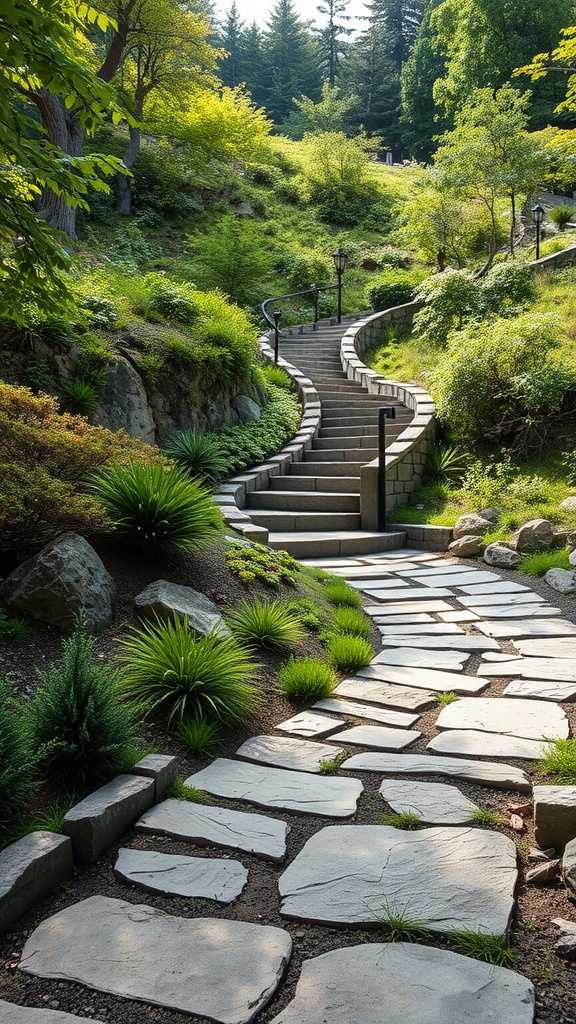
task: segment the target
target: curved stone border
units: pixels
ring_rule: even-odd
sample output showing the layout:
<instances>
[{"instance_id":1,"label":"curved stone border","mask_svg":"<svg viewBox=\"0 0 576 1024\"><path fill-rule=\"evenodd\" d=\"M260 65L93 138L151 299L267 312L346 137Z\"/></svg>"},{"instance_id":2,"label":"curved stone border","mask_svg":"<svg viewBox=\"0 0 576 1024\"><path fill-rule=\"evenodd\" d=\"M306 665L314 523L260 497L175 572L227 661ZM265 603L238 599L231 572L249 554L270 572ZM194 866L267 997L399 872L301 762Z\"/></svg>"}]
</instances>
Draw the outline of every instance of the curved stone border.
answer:
<instances>
[{"instance_id":1,"label":"curved stone border","mask_svg":"<svg viewBox=\"0 0 576 1024\"><path fill-rule=\"evenodd\" d=\"M254 524L245 509L247 493L265 488L270 477L285 474L290 463L302 461L303 452L312 447L312 440L319 435L321 412L320 398L311 380L303 372L279 356L277 365L285 370L296 384L303 406L303 414L298 431L277 455L272 456L264 463L251 468L230 478L215 491L214 499L221 509L226 524L248 539L267 544L269 532L266 528ZM268 334L263 334L259 340L260 352L266 361L274 363L274 353Z\"/></svg>"},{"instance_id":2,"label":"curved stone border","mask_svg":"<svg viewBox=\"0 0 576 1024\"><path fill-rule=\"evenodd\" d=\"M345 332L341 344L341 361L348 378L357 381L371 393L398 400L414 411L414 416L410 424L387 449L386 462L386 509L390 511L406 503L408 497L421 482L425 460L434 443L435 429L435 408L432 398L425 389L411 383L403 384L385 378L363 364L361 356L365 350L381 340L384 324L408 322L425 303L415 301L374 314L357 322ZM361 520L363 529L374 530L378 525L378 458L361 468Z\"/></svg>"}]
</instances>

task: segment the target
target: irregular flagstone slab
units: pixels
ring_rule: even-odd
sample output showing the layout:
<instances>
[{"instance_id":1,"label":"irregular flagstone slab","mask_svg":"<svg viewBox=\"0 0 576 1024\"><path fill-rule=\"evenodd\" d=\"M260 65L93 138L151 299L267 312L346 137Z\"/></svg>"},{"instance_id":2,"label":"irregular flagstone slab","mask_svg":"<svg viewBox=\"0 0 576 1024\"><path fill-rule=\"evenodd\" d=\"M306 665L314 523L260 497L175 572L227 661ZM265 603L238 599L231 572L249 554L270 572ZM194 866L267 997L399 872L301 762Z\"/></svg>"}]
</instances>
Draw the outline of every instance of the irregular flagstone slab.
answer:
<instances>
[{"instance_id":1,"label":"irregular flagstone slab","mask_svg":"<svg viewBox=\"0 0 576 1024\"><path fill-rule=\"evenodd\" d=\"M386 616L399 614L427 613L453 610L451 605L442 600L424 600L405 603L395 602L364 606L364 611L368 614L374 616Z\"/></svg>"},{"instance_id":2,"label":"irregular flagstone slab","mask_svg":"<svg viewBox=\"0 0 576 1024\"><path fill-rule=\"evenodd\" d=\"M557 658L576 659L576 638L566 637L560 637L554 640L538 639L518 640L515 645L521 655L551 658Z\"/></svg>"},{"instance_id":3,"label":"irregular flagstone slab","mask_svg":"<svg viewBox=\"0 0 576 1024\"><path fill-rule=\"evenodd\" d=\"M416 587L408 588L406 583L406 590L399 592L388 591L381 587L377 589L367 585L361 588L364 592L377 599L386 600L389 595L393 597L396 602L404 600L412 602L417 602L428 599L449 597L453 596L450 590L443 586L433 587Z\"/></svg>"},{"instance_id":4,"label":"irregular flagstone slab","mask_svg":"<svg viewBox=\"0 0 576 1024\"><path fill-rule=\"evenodd\" d=\"M559 608L550 606L546 604L533 604L521 606L510 606L503 604L490 607L471 608L481 616L488 616L493 620L518 620L519 615L524 619L532 620L542 618L551 618L558 615L562 612Z\"/></svg>"},{"instance_id":5,"label":"irregular flagstone slab","mask_svg":"<svg viewBox=\"0 0 576 1024\"><path fill-rule=\"evenodd\" d=\"M377 624L390 625L412 625L428 623L433 623L436 621L431 614L423 613L402 614L394 615L377 615L373 616L374 620Z\"/></svg>"},{"instance_id":6,"label":"irregular flagstone slab","mask_svg":"<svg viewBox=\"0 0 576 1024\"><path fill-rule=\"evenodd\" d=\"M490 965L444 950L408 943L367 944L335 950L304 962L294 998L270 1024L384 1024L406 1024L412 1020L422 1024L486 1024L491 1021L504 1021L508 1024L532 1024L534 1012L534 988L529 980L507 969Z\"/></svg>"},{"instance_id":7,"label":"irregular flagstone slab","mask_svg":"<svg viewBox=\"0 0 576 1024\"><path fill-rule=\"evenodd\" d=\"M467 729L465 730L449 730L440 734L427 744L427 749L440 753L468 756L473 756L505 757L532 760L538 760L542 758L543 754L544 741Z\"/></svg>"},{"instance_id":8,"label":"irregular flagstone slab","mask_svg":"<svg viewBox=\"0 0 576 1024\"><path fill-rule=\"evenodd\" d=\"M431 691L414 689L404 686L398 686L390 685L383 681L355 677L341 681L334 690L335 695L349 697L395 708L411 709L417 711L423 709L434 700L434 695Z\"/></svg>"},{"instance_id":9,"label":"irregular flagstone slab","mask_svg":"<svg viewBox=\"0 0 576 1024\"><path fill-rule=\"evenodd\" d=\"M522 621L521 619L507 622L496 622L487 620L477 622L477 629L491 637L504 639L525 638L546 638L576 636L576 625L564 619L548 618L540 620Z\"/></svg>"},{"instance_id":10,"label":"irregular flagstone slab","mask_svg":"<svg viewBox=\"0 0 576 1024\"><path fill-rule=\"evenodd\" d=\"M455 560L440 561L430 562L423 566L418 566L415 571L411 571L406 574L412 578L415 576L423 577L433 575L464 575L478 570L462 564ZM494 579L498 578L495 574L491 574Z\"/></svg>"},{"instance_id":11,"label":"irregular flagstone slab","mask_svg":"<svg viewBox=\"0 0 576 1024\"><path fill-rule=\"evenodd\" d=\"M248 1024L266 1004L278 986L291 955L291 939L286 931L273 927L219 919L186 919L172 916L148 905L138 905L101 896L93 896L58 913L43 922L26 942L19 969L36 976L71 980L98 990L203 1017L225 1024Z\"/></svg>"},{"instance_id":12,"label":"irregular flagstone slab","mask_svg":"<svg viewBox=\"0 0 576 1024\"><path fill-rule=\"evenodd\" d=\"M539 698L545 700L567 702L576 700L576 684L568 682L559 682L540 680L522 680L511 681L503 692L503 697L518 698Z\"/></svg>"},{"instance_id":13,"label":"irregular flagstone slab","mask_svg":"<svg viewBox=\"0 0 576 1024\"><path fill-rule=\"evenodd\" d=\"M342 752L341 748L332 745L306 740L292 739L285 737L259 735L247 740L236 752L236 756L258 763L265 764L300 772L319 772L321 763L334 758Z\"/></svg>"},{"instance_id":14,"label":"irregular flagstone slab","mask_svg":"<svg viewBox=\"0 0 576 1024\"><path fill-rule=\"evenodd\" d=\"M519 675L525 678L572 682L576 681L576 661L570 658L550 658L524 657L509 662L493 664L487 663L480 666L478 670L478 675L485 676L509 676Z\"/></svg>"},{"instance_id":15,"label":"irregular flagstone slab","mask_svg":"<svg viewBox=\"0 0 576 1024\"><path fill-rule=\"evenodd\" d=\"M564 738L569 737L569 724L565 712L557 705L552 705L529 699L512 701L505 698L480 698L464 698L443 708L436 722L437 729L468 729L538 740Z\"/></svg>"},{"instance_id":16,"label":"irregular flagstone slab","mask_svg":"<svg viewBox=\"0 0 576 1024\"><path fill-rule=\"evenodd\" d=\"M332 570L335 575L342 576L349 581L353 580L379 578L388 578L393 573L401 573L419 570L416 562L403 561L399 560L398 562L383 564L362 565L346 568L336 567Z\"/></svg>"},{"instance_id":17,"label":"irregular flagstone slab","mask_svg":"<svg viewBox=\"0 0 576 1024\"><path fill-rule=\"evenodd\" d=\"M461 595L458 599L460 603L466 607L489 607L494 605L503 604L509 606L516 606L520 609L519 614L522 614L522 610L524 606L536 603L541 604L545 603L545 599L530 590L525 593L510 593L502 594L502 599L500 602L494 594L487 594Z\"/></svg>"},{"instance_id":18,"label":"irregular flagstone slab","mask_svg":"<svg viewBox=\"0 0 576 1024\"><path fill-rule=\"evenodd\" d=\"M54 1009L44 1008L34 1008L12 1004L0 999L0 1024L86 1024L87 1017L80 1017ZM101 1024L101 1019L89 1018L97 1024Z\"/></svg>"},{"instance_id":19,"label":"irregular flagstone slab","mask_svg":"<svg viewBox=\"0 0 576 1024\"><path fill-rule=\"evenodd\" d=\"M460 672L470 655L456 651L449 651L422 649L411 644L407 647L392 645L390 639L388 641L391 645L378 654L372 661L369 667L374 668L381 666L407 666L413 668L428 668L443 669Z\"/></svg>"},{"instance_id":20,"label":"irregular flagstone slab","mask_svg":"<svg viewBox=\"0 0 576 1024\"><path fill-rule=\"evenodd\" d=\"M346 770L380 772L393 774L422 775L437 774L462 779L497 788L517 790L522 792L531 790L530 780L522 770L508 765L450 757L440 757L424 754L403 754L399 755L371 752L365 752L353 756L346 760L343 766Z\"/></svg>"},{"instance_id":21,"label":"irregular flagstone slab","mask_svg":"<svg viewBox=\"0 0 576 1024\"><path fill-rule=\"evenodd\" d=\"M414 583L430 587L443 586L460 588L465 585L476 584L497 580L498 578L495 574L483 571L453 572L449 574L439 574L431 571L421 575L409 574Z\"/></svg>"},{"instance_id":22,"label":"irregular flagstone slab","mask_svg":"<svg viewBox=\"0 0 576 1024\"><path fill-rule=\"evenodd\" d=\"M423 824L434 825L460 825L468 822L472 813L479 808L455 787L447 784L394 779L382 781L379 792L395 813L413 813L419 816Z\"/></svg>"},{"instance_id":23,"label":"irregular flagstone slab","mask_svg":"<svg viewBox=\"0 0 576 1024\"><path fill-rule=\"evenodd\" d=\"M440 692L451 691L464 694L478 694L487 687L488 683L484 680L472 676L462 675L430 669L414 669L407 666L378 664L359 670L358 675L364 678L382 680L403 685Z\"/></svg>"},{"instance_id":24,"label":"irregular flagstone slab","mask_svg":"<svg viewBox=\"0 0 576 1024\"><path fill-rule=\"evenodd\" d=\"M510 580L500 579L498 582L490 583L467 585L460 588L468 595L497 594L524 593L531 592L530 588Z\"/></svg>"},{"instance_id":25,"label":"irregular flagstone slab","mask_svg":"<svg viewBox=\"0 0 576 1024\"><path fill-rule=\"evenodd\" d=\"M408 587L408 582L402 579L389 576L386 572L382 572L375 580L357 580L352 578L348 580L349 585L359 590L377 589L383 591L394 590L398 588Z\"/></svg>"},{"instance_id":26,"label":"irregular flagstone slab","mask_svg":"<svg viewBox=\"0 0 576 1024\"><path fill-rule=\"evenodd\" d=\"M482 660L489 663L506 662L514 661L518 660L518 654L508 654L501 651L497 652L492 652L484 653L481 656Z\"/></svg>"},{"instance_id":27,"label":"irregular flagstone slab","mask_svg":"<svg viewBox=\"0 0 576 1024\"><path fill-rule=\"evenodd\" d=\"M464 622L464 623L477 621L479 617L476 613L468 611L462 611L452 610L448 612L439 612L439 617L442 621L449 622Z\"/></svg>"},{"instance_id":28,"label":"irregular flagstone slab","mask_svg":"<svg viewBox=\"0 0 576 1024\"><path fill-rule=\"evenodd\" d=\"M428 635L417 637L400 635L395 638L387 637L385 642L389 645L407 647L424 648L436 651L443 650L454 650L460 653L466 652L466 661L471 652L500 649L498 644L493 638L478 636L463 635L458 637L450 636L432 636Z\"/></svg>"},{"instance_id":29,"label":"irregular flagstone slab","mask_svg":"<svg viewBox=\"0 0 576 1024\"><path fill-rule=\"evenodd\" d=\"M206 898L229 904L240 895L248 880L248 872L240 862L233 860L171 855L154 851L120 848L113 872L116 877L143 890L192 898Z\"/></svg>"},{"instance_id":30,"label":"irregular flagstone slab","mask_svg":"<svg viewBox=\"0 0 576 1024\"><path fill-rule=\"evenodd\" d=\"M276 729L291 734L304 737L319 736L329 733L346 724L344 720L338 720L322 715L315 714L309 711L304 711L287 720L280 723L275 726Z\"/></svg>"},{"instance_id":31,"label":"irregular flagstone slab","mask_svg":"<svg viewBox=\"0 0 576 1024\"><path fill-rule=\"evenodd\" d=\"M419 718L419 714L412 714L381 708L373 708L357 702L331 698L328 698L317 702L312 706L328 711L332 711L338 714L345 714L368 719L398 728L410 728Z\"/></svg>"},{"instance_id":32,"label":"irregular flagstone slab","mask_svg":"<svg viewBox=\"0 0 576 1024\"><path fill-rule=\"evenodd\" d=\"M218 758L207 767L191 776L185 781L186 785L201 788L217 796L251 802L259 806L282 808L302 813L333 817L346 817L355 813L363 786L358 780L339 777L319 776L298 771L289 771L277 768ZM333 748L333 755L337 752L337 748Z\"/></svg>"},{"instance_id":33,"label":"irregular flagstone slab","mask_svg":"<svg viewBox=\"0 0 576 1024\"><path fill-rule=\"evenodd\" d=\"M275 862L282 862L286 853L287 822L259 814L203 805L174 799L168 799L157 805L141 817L135 826L137 831L168 836L173 839L188 841L203 846L217 846L250 853Z\"/></svg>"},{"instance_id":34,"label":"irregular flagstone slab","mask_svg":"<svg viewBox=\"0 0 576 1024\"><path fill-rule=\"evenodd\" d=\"M338 742L355 745L371 747L382 750L396 751L404 749L417 740L422 734L418 731L405 730L368 725L363 725L350 728L337 734Z\"/></svg>"},{"instance_id":35,"label":"irregular flagstone slab","mask_svg":"<svg viewBox=\"0 0 576 1024\"><path fill-rule=\"evenodd\" d=\"M400 633L406 636L413 635L417 636L452 635L464 635L464 630L460 627L454 624L435 623L431 624L423 624L407 625L401 630L394 625L378 624L379 631L384 637L397 635Z\"/></svg>"},{"instance_id":36,"label":"irregular flagstone slab","mask_svg":"<svg viewBox=\"0 0 576 1024\"><path fill-rule=\"evenodd\" d=\"M424 922L430 930L445 933L467 929L503 936L509 928L514 904L513 894L517 877L515 844L502 834L470 828L433 828L416 831L404 831L387 826L369 825L327 826L311 838L280 877L281 912L284 916L335 925L376 924L390 910L409 907L410 917Z\"/></svg>"}]
</instances>

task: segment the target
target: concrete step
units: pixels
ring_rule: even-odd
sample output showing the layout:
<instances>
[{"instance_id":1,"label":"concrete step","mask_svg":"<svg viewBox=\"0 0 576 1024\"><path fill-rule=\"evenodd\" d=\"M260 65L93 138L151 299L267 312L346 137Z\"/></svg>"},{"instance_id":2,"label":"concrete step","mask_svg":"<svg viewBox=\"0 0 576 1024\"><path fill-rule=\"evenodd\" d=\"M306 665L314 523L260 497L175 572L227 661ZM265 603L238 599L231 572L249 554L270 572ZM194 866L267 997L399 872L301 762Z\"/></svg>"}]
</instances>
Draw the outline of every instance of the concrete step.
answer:
<instances>
[{"instance_id":1,"label":"concrete step","mask_svg":"<svg viewBox=\"0 0 576 1024\"><path fill-rule=\"evenodd\" d=\"M317 451L347 448L378 448L378 434L373 433L366 435L360 435L328 437L321 437L313 439L312 444L312 451Z\"/></svg>"},{"instance_id":2,"label":"concrete step","mask_svg":"<svg viewBox=\"0 0 576 1024\"><path fill-rule=\"evenodd\" d=\"M337 532L327 531L316 533L306 532L299 534L280 532L270 532L268 545L275 550L285 550L297 558L309 558L351 556L366 554L375 554L400 548L406 545L406 534L402 532L377 533L366 531L355 531Z\"/></svg>"},{"instance_id":3,"label":"concrete step","mask_svg":"<svg viewBox=\"0 0 576 1024\"><path fill-rule=\"evenodd\" d=\"M364 448L340 448L336 449L327 449L307 451L306 456L306 464L312 464L318 462L361 462L364 464L371 461L377 457L378 453L378 447Z\"/></svg>"},{"instance_id":4,"label":"concrete step","mask_svg":"<svg viewBox=\"0 0 576 1024\"><path fill-rule=\"evenodd\" d=\"M269 510L251 509L250 518L255 525L263 526L274 532L283 532L302 531L306 532L329 531L355 531L360 529L360 514L349 512L296 511L278 510Z\"/></svg>"},{"instance_id":5,"label":"concrete step","mask_svg":"<svg viewBox=\"0 0 576 1024\"><path fill-rule=\"evenodd\" d=\"M375 426L378 422L378 412L377 408L372 408L363 413L365 414L352 412L335 415L322 416L321 425L321 429L330 428L336 428L341 429L342 426L350 425L354 426L361 425L365 425L373 431ZM397 415L395 419L387 421L387 427L394 423L401 424L403 429L410 423L413 418L413 414L409 411L407 414Z\"/></svg>"},{"instance_id":6,"label":"concrete step","mask_svg":"<svg viewBox=\"0 0 576 1024\"><path fill-rule=\"evenodd\" d=\"M298 464L292 464L293 473L270 478L268 491L316 491L325 493L352 493L357 494L359 482L357 477L334 476L330 477L319 477L298 475Z\"/></svg>"},{"instance_id":7,"label":"concrete step","mask_svg":"<svg viewBox=\"0 0 576 1024\"><path fill-rule=\"evenodd\" d=\"M363 420L357 424L351 424L347 421L346 417L342 417L342 423L339 425L335 425L327 427L321 426L318 437L324 439L334 438L373 435L376 433L375 428L377 425L377 417L372 417L372 422L368 423ZM387 424L387 430L391 423L397 421L389 421ZM406 424L401 424L403 430Z\"/></svg>"},{"instance_id":8,"label":"concrete step","mask_svg":"<svg viewBox=\"0 0 576 1024\"><path fill-rule=\"evenodd\" d=\"M364 453L362 460L354 463L350 461L343 462L333 461L329 461L323 462L314 460L294 464L295 471L299 475L303 476L334 477L338 476L351 477L349 476L359 477L361 468L370 460L366 458Z\"/></svg>"},{"instance_id":9,"label":"concrete step","mask_svg":"<svg viewBox=\"0 0 576 1024\"><path fill-rule=\"evenodd\" d=\"M294 491L288 490L269 490L250 493L247 497L247 506L249 510L258 509L280 511L350 512L359 513L359 495L352 493L328 493L311 490L302 490Z\"/></svg>"}]
</instances>

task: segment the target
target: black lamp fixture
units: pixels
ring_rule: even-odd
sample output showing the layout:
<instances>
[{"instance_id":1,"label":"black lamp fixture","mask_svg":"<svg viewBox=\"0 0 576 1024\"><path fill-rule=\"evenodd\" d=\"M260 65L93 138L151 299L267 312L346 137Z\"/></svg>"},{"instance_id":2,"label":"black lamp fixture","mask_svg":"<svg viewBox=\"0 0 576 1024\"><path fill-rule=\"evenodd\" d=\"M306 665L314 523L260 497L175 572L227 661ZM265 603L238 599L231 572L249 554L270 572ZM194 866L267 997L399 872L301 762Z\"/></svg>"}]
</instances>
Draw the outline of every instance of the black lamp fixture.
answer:
<instances>
[{"instance_id":1,"label":"black lamp fixture","mask_svg":"<svg viewBox=\"0 0 576 1024\"><path fill-rule=\"evenodd\" d=\"M532 219L536 227L536 260L540 259L540 241L541 227L545 214L545 209L538 203L531 208Z\"/></svg>"},{"instance_id":2,"label":"black lamp fixture","mask_svg":"<svg viewBox=\"0 0 576 1024\"><path fill-rule=\"evenodd\" d=\"M334 263L338 281L338 297L337 318L337 322L341 324L341 305L342 283L342 277L345 270L349 255L340 248L331 254Z\"/></svg>"}]
</instances>

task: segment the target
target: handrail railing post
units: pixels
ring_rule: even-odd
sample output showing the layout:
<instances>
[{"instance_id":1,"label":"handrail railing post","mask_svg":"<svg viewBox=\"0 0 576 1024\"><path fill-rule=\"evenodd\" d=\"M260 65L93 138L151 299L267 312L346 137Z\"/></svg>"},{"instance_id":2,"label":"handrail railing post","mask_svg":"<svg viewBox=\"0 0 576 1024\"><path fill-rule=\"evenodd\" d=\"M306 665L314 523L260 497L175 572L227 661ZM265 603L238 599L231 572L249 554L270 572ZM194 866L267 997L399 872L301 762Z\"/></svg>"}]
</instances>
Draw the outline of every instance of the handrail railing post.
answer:
<instances>
[{"instance_id":1,"label":"handrail railing post","mask_svg":"<svg viewBox=\"0 0 576 1024\"><path fill-rule=\"evenodd\" d=\"M396 411L394 406L382 407L378 409L378 532L386 532L386 464L385 460L386 436L386 419L394 419L396 416Z\"/></svg>"},{"instance_id":2,"label":"handrail railing post","mask_svg":"<svg viewBox=\"0 0 576 1024\"><path fill-rule=\"evenodd\" d=\"M279 348L279 336L280 332L279 327L279 323L281 316L281 310L273 310L274 324L274 362L276 366L278 362Z\"/></svg>"},{"instance_id":3,"label":"handrail railing post","mask_svg":"<svg viewBox=\"0 0 576 1024\"><path fill-rule=\"evenodd\" d=\"M313 330L316 331L318 320L318 301L320 289L318 288L316 284L312 284L310 289L312 294L313 299L314 317L313 326Z\"/></svg>"}]
</instances>

